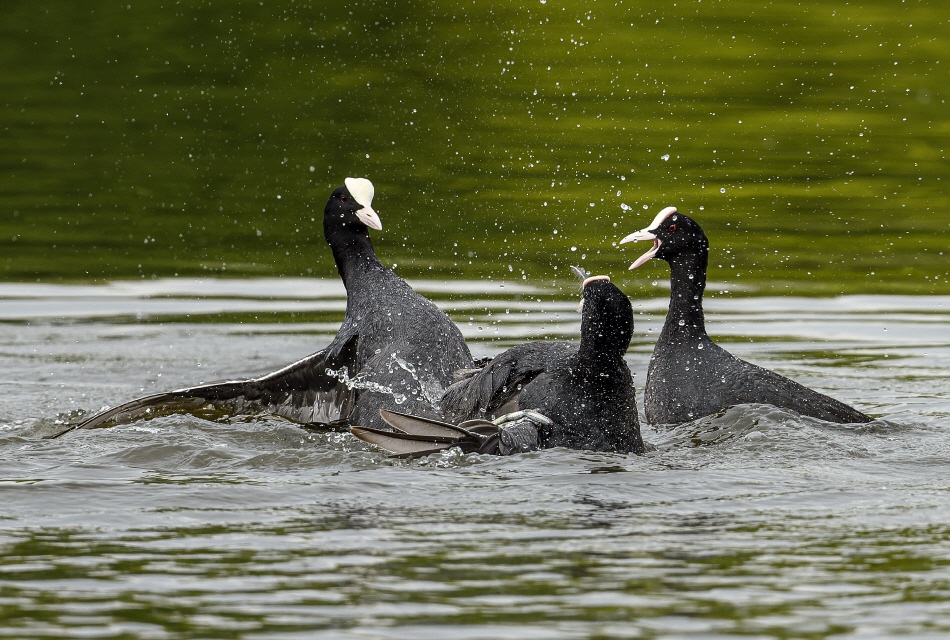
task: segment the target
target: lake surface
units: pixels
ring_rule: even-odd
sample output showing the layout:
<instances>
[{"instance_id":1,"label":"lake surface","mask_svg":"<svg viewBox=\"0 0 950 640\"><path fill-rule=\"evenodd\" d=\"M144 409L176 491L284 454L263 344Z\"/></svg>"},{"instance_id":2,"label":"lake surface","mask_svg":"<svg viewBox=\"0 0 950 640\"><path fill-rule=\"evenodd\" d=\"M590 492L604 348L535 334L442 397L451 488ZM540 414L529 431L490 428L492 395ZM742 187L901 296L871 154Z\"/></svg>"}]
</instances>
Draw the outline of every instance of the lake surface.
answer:
<instances>
[{"instance_id":1,"label":"lake surface","mask_svg":"<svg viewBox=\"0 0 950 640\"><path fill-rule=\"evenodd\" d=\"M29 638L730 638L944 638L950 630L950 509L950 296L712 297L706 305L709 329L730 351L851 403L880 418L866 426L831 425L764 406L741 407L670 430L643 429L656 450L640 456L553 450L510 457L446 454L418 461L396 461L345 434L312 433L280 420L252 419L221 423L177 416L42 440L78 415L140 395L209 380L268 371L325 346L334 334L345 303L337 280L168 280L87 285L0 284L0 637ZM480 355L494 354L508 344L539 337L573 337L579 325L575 301L556 289L510 281L413 281L452 315ZM635 338L628 357L641 397L648 357L665 312L665 290L628 288L636 314Z\"/></svg>"},{"instance_id":2,"label":"lake surface","mask_svg":"<svg viewBox=\"0 0 950 640\"><path fill-rule=\"evenodd\" d=\"M753 0L532 1L234 0L229 2L5 0L0 28L0 441L0 637L23 638L808 638L946 637L950 628L950 436L950 195L948 188L950 15L942 2L919 0L764 2ZM828 425L765 407L742 407L671 430L644 429L655 451L630 457L554 450L502 459L452 454L399 463L343 434L314 433L269 418L220 423L180 416L42 440L82 414L154 391L272 370L325 346L336 331L346 303L320 228L325 199L348 175L371 178L384 230L372 234L380 259L451 313L481 356L529 339L575 337L578 325L572 263L609 276L634 299L637 329L628 357L639 390L666 305L668 269L657 260L627 273L640 248L614 245L670 204L698 219L711 239L707 325L726 348L881 417L862 427Z\"/></svg>"}]
</instances>

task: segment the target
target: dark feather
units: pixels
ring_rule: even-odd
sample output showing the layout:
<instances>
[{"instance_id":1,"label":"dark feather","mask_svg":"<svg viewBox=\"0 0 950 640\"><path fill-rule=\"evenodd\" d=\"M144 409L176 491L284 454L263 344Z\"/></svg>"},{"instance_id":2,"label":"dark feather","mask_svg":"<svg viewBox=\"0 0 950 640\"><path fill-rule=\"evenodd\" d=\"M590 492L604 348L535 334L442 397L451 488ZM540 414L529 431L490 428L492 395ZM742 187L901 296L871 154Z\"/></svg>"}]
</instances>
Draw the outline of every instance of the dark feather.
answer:
<instances>
[{"instance_id":1,"label":"dark feather","mask_svg":"<svg viewBox=\"0 0 950 640\"><path fill-rule=\"evenodd\" d=\"M420 458L451 448L457 448L466 453L474 452L493 455L512 455L542 448L537 426L526 419L503 428L483 420L466 421L463 425L471 426L473 430L416 416L388 412L383 417L389 425L403 427L409 431L387 431L355 426L350 428L351 433L362 441L379 446L399 458Z\"/></svg>"},{"instance_id":2,"label":"dark feather","mask_svg":"<svg viewBox=\"0 0 950 640\"><path fill-rule=\"evenodd\" d=\"M258 378L207 384L144 397L98 413L48 438L57 438L73 430L108 426L176 414L187 413L213 418L241 415L270 414L303 424L327 424L343 420L350 413L355 393L335 375L329 375L327 371L356 370L357 339L353 335L337 352L335 357L330 357L326 350L320 351L282 369Z\"/></svg>"},{"instance_id":3,"label":"dark feather","mask_svg":"<svg viewBox=\"0 0 950 640\"><path fill-rule=\"evenodd\" d=\"M446 390L439 404L449 420L460 421L474 417L495 417L518 409L517 398L523 388L543 372L551 359L575 351L577 346L559 341L547 343L529 343L517 346L501 354L472 376L455 383Z\"/></svg>"}]
</instances>

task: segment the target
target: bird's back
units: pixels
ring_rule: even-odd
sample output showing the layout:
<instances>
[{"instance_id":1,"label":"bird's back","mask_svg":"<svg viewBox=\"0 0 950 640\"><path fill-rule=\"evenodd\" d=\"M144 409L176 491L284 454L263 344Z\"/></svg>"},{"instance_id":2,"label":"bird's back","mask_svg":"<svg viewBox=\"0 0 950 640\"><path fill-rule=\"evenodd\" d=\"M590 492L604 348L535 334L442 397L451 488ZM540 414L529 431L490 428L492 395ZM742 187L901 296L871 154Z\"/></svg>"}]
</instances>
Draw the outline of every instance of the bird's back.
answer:
<instances>
[{"instance_id":1,"label":"bird's back","mask_svg":"<svg viewBox=\"0 0 950 640\"><path fill-rule=\"evenodd\" d=\"M643 451L632 374L623 359L610 363L601 363L595 372L585 372L583 363L579 362L575 353L549 375L540 376L522 392L522 405L531 405L552 419L555 424L545 441L545 446L600 451L633 452L639 453Z\"/></svg>"},{"instance_id":2,"label":"bird's back","mask_svg":"<svg viewBox=\"0 0 950 640\"><path fill-rule=\"evenodd\" d=\"M578 358L578 345L566 342L534 342L517 346L497 356L479 372L449 388L443 398L441 405L444 413L456 421L478 418L494 418L504 413L519 410L537 410L552 420L555 424L541 433L541 446L604 451L641 452L642 448L632 375L621 357L590 376Z\"/></svg>"},{"instance_id":3,"label":"bird's back","mask_svg":"<svg viewBox=\"0 0 950 640\"><path fill-rule=\"evenodd\" d=\"M433 406L451 383L455 371L473 366L471 355L462 335L451 319L433 303L417 293L404 281L388 269L383 268L374 272L363 285L350 288L344 321L334 343L342 343L354 334L358 335L358 371L350 373L347 383L359 390L351 422L369 426L379 424L378 410L382 408L431 415Z\"/></svg>"},{"instance_id":4,"label":"bird's back","mask_svg":"<svg viewBox=\"0 0 950 640\"><path fill-rule=\"evenodd\" d=\"M800 414L838 423L868 422L869 417L847 405L767 369L741 360L706 338L692 343L673 345L658 342L648 372L645 396L645 410L648 420L654 424L681 423L702 417L737 404L765 403L793 410Z\"/></svg>"}]
</instances>

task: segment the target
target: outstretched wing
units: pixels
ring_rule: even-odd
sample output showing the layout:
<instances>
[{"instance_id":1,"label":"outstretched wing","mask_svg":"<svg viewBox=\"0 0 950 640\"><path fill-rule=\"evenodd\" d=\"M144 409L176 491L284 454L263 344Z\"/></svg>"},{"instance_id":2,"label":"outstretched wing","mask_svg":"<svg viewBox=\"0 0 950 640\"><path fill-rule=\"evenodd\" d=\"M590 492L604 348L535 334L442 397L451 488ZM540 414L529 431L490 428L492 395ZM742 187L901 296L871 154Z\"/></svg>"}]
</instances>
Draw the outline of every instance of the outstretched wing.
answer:
<instances>
[{"instance_id":1,"label":"outstretched wing","mask_svg":"<svg viewBox=\"0 0 950 640\"><path fill-rule=\"evenodd\" d=\"M348 417L355 401L355 391L345 384L345 380L357 372L357 336L353 335L340 349L325 349L274 372L257 378L213 383L143 397L98 413L50 437L57 438L73 430L115 425L145 419L183 413L213 418L235 415L272 414L303 424L343 422Z\"/></svg>"}]
</instances>

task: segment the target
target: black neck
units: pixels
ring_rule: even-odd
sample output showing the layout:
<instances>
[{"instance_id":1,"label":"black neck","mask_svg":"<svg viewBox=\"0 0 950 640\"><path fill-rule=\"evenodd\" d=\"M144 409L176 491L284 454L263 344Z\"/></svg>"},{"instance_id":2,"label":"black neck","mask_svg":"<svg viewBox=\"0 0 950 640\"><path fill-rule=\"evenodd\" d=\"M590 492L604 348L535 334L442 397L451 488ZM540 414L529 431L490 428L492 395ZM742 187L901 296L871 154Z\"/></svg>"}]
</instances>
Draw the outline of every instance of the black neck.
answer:
<instances>
[{"instance_id":1,"label":"black neck","mask_svg":"<svg viewBox=\"0 0 950 640\"><path fill-rule=\"evenodd\" d=\"M325 229L326 239L332 250L337 268L345 286L349 290L352 282L368 271L384 268L375 254L368 232L365 228L359 231L339 227L332 229Z\"/></svg>"},{"instance_id":2,"label":"black neck","mask_svg":"<svg viewBox=\"0 0 950 640\"><path fill-rule=\"evenodd\" d=\"M670 260L671 276L671 293L669 310L660 338L671 340L693 337L706 337L702 302L706 281L708 253L704 252L677 255Z\"/></svg>"},{"instance_id":3,"label":"black neck","mask_svg":"<svg viewBox=\"0 0 950 640\"><path fill-rule=\"evenodd\" d=\"M574 375L590 383L598 383L601 373L613 371L612 367L623 362L624 355L629 344L629 335L625 341L621 336L622 332L619 327L609 327L602 333L592 330L582 333L581 339L575 362Z\"/></svg>"}]
</instances>

